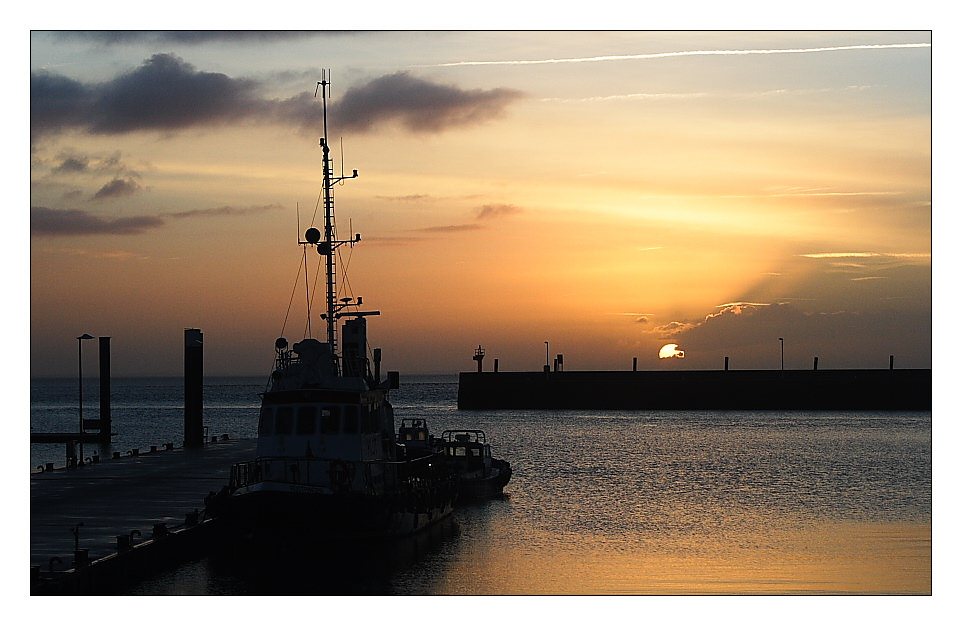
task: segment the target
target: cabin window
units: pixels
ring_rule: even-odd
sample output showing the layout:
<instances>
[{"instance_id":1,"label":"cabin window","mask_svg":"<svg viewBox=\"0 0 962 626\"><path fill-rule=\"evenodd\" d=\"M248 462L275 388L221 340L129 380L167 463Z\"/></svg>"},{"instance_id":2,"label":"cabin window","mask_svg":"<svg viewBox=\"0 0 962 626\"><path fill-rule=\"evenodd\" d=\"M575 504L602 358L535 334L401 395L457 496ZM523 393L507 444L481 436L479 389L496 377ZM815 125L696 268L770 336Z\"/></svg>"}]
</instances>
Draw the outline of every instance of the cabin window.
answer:
<instances>
[{"instance_id":1,"label":"cabin window","mask_svg":"<svg viewBox=\"0 0 962 626\"><path fill-rule=\"evenodd\" d=\"M347 406L345 408L343 424L343 432L346 434L358 434L358 412L356 406Z\"/></svg>"},{"instance_id":2,"label":"cabin window","mask_svg":"<svg viewBox=\"0 0 962 626\"><path fill-rule=\"evenodd\" d=\"M258 432L259 435L266 436L271 434L273 423L273 408L269 407L262 407L260 413Z\"/></svg>"},{"instance_id":3,"label":"cabin window","mask_svg":"<svg viewBox=\"0 0 962 626\"><path fill-rule=\"evenodd\" d=\"M372 407L364 406L361 410L361 429L364 434L375 434L379 432L378 417L378 408L376 404Z\"/></svg>"},{"instance_id":4,"label":"cabin window","mask_svg":"<svg viewBox=\"0 0 962 626\"><path fill-rule=\"evenodd\" d=\"M320 425L321 429L321 434L328 435L335 435L339 433L340 429L340 412L339 407L334 406L330 407L324 407L321 411Z\"/></svg>"},{"instance_id":5,"label":"cabin window","mask_svg":"<svg viewBox=\"0 0 962 626\"><path fill-rule=\"evenodd\" d=\"M293 427L293 411L292 407L278 407L276 417L275 434L280 435L287 435L291 434Z\"/></svg>"},{"instance_id":6,"label":"cabin window","mask_svg":"<svg viewBox=\"0 0 962 626\"><path fill-rule=\"evenodd\" d=\"M463 447L458 447L454 448L454 456L456 456L461 457L466 456L466 449Z\"/></svg>"},{"instance_id":7,"label":"cabin window","mask_svg":"<svg viewBox=\"0 0 962 626\"><path fill-rule=\"evenodd\" d=\"M298 409L296 428L297 435L313 435L316 429L317 413L317 407L309 406L303 406Z\"/></svg>"},{"instance_id":8,"label":"cabin window","mask_svg":"<svg viewBox=\"0 0 962 626\"><path fill-rule=\"evenodd\" d=\"M476 448L472 448L471 450L470 448L470 455L474 457L480 457L480 450Z\"/></svg>"}]
</instances>

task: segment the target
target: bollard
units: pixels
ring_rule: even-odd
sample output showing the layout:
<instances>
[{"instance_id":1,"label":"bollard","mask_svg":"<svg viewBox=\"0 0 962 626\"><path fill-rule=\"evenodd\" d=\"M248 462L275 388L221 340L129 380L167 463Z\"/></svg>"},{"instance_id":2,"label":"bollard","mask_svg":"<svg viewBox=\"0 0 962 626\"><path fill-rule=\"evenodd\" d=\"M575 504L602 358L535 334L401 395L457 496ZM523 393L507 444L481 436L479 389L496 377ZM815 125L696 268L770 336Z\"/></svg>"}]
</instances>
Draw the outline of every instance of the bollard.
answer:
<instances>
[{"instance_id":1,"label":"bollard","mask_svg":"<svg viewBox=\"0 0 962 626\"><path fill-rule=\"evenodd\" d=\"M89 563L89 548L77 548L74 553L74 564L75 568L79 568L87 566Z\"/></svg>"},{"instance_id":2,"label":"bollard","mask_svg":"<svg viewBox=\"0 0 962 626\"><path fill-rule=\"evenodd\" d=\"M113 459L117 459L121 458L121 454L119 451L115 451L114 453L113 451L112 457Z\"/></svg>"},{"instance_id":3,"label":"bollard","mask_svg":"<svg viewBox=\"0 0 962 626\"><path fill-rule=\"evenodd\" d=\"M150 448L150 452L153 453L157 452L157 446L155 445L151 445Z\"/></svg>"},{"instance_id":4,"label":"bollard","mask_svg":"<svg viewBox=\"0 0 962 626\"><path fill-rule=\"evenodd\" d=\"M123 552L129 550L131 546L132 537L128 534L122 534L116 536L117 551Z\"/></svg>"},{"instance_id":5,"label":"bollard","mask_svg":"<svg viewBox=\"0 0 962 626\"><path fill-rule=\"evenodd\" d=\"M54 463L50 462L47 462L45 466L45 471L52 471L54 468Z\"/></svg>"},{"instance_id":6,"label":"bollard","mask_svg":"<svg viewBox=\"0 0 962 626\"><path fill-rule=\"evenodd\" d=\"M166 526L166 523L162 522L153 525L152 538L155 540L165 537L169 534L169 532Z\"/></svg>"},{"instance_id":7,"label":"bollard","mask_svg":"<svg viewBox=\"0 0 962 626\"><path fill-rule=\"evenodd\" d=\"M185 525L190 526L196 526L199 521L199 512L196 508L193 512L188 512L185 517Z\"/></svg>"}]
</instances>

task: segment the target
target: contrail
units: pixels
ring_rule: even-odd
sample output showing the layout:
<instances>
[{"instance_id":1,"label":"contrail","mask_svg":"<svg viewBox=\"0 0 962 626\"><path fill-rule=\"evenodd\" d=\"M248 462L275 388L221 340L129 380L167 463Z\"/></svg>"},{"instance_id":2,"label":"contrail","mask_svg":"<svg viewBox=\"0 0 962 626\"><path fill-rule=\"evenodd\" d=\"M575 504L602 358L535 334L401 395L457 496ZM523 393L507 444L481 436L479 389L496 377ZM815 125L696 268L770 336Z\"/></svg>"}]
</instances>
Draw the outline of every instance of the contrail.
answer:
<instances>
[{"instance_id":1,"label":"contrail","mask_svg":"<svg viewBox=\"0 0 962 626\"><path fill-rule=\"evenodd\" d=\"M902 44L872 44L807 48L744 50L701 50L625 55L611 55L590 57L559 59L483 61L464 61L436 64L423 67L442 67L492 65L522 65L601 62L610 61L653 59L675 57L698 56L753 55L787 54L810 53L853 50L869 50L907 48L931 48L931 43L904 43Z\"/></svg>"}]
</instances>

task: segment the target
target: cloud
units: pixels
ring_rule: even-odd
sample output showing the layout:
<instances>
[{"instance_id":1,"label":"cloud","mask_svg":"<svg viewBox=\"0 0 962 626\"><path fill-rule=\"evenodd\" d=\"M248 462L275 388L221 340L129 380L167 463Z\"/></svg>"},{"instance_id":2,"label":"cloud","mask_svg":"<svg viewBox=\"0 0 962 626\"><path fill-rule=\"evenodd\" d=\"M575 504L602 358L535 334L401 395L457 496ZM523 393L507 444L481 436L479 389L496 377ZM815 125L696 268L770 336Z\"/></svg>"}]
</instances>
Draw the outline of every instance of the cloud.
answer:
<instances>
[{"instance_id":1,"label":"cloud","mask_svg":"<svg viewBox=\"0 0 962 626\"><path fill-rule=\"evenodd\" d=\"M457 232L477 230L483 227L477 224L470 223L466 224L461 224L437 226L428 227L417 229L417 232L435 233L444 232Z\"/></svg>"},{"instance_id":2,"label":"cloud","mask_svg":"<svg viewBox=\"0 0 962 626\"><path fill-rule=\"evenodd\" d=\"M182 219L200 217L200 218L246 216L281 209L281 205L273 205L242 207L223 206L207 209L201 209L150 216L142 216L111 218L103 218L78 209L56 209L38 206L31 206L31 236L41 236L128 235L138 235L152 229L160 228L166 224L166 218Z\"/></svg>"},{"instance_id":3,"label":"cloud","mask_svg":"<svg viewBox=\"0 0 962 626\"><path fill-rule=\"evenodd\" d=\"M40 236L57 236L74 235L78 236L107 234L116 235L135 235L163 226L165 221L155 216L142 216L111 218L104 218L76 209L55 209L37 206L31 206L31 235Z\"/></svg>"},{"instance_id":4,"label":"cloud","mask_svg":"<svg viewBox=\"0 0 962 626\"><path fill-rule=\"evenodd\" d=\"M685 322L673 321L668 323L654 328L646 332L648 332L668 337L689 330L697 325Z\"/></svg>"},{"instance_id":5,"label":"cloud","mask_svg":"<svg viewBox=\"0 0 962 626\"><path fill-rule=\"evenodd\" d=\"M63 158L60 164L55 167L50 171L55 174L60 174L83 173L89 170L89 159L85 157L78 157L72 156Z\"/></svg>"},{"instance_id":6,"label":"cloud","mask_svg":"<svg viewBox=\"0 0 962 626\"><path fill-rule=\"evenodd\" d=\"M304 91L285 100L260 97L261 83L252 79L231 77L221 73L200 71L174 54L158 53L144 61L141 66L108 81L88 84L45 71L32 72L30 89L31 140L35 141L45 135L71 129L105 135L142 131L173 132L196 127L206 127L243 121L279 122L315 131L321 127L322 108L312 92ZM351 88L330 107L331 118L340 130L367 131L382 123L397 122L412 132L434 132L481 123L500 116L509 104L523 96L521 92L504 88L464 90L453 86L441 85L401 72L376 78L365 85Z\"/></svg>"},{"instance_id":7,"label":"cloud","mask_svg":"<svg viewBox=\"0 0 962 626\"><path fill-rule=\"evenodd\" d=\"M173 54L155 54L134 70L102 83L83 84L72 79L42 71L31 73L31 137L70 128L75 128L98 134L114 134L145 130L172 131L197 126L225 123L263 113L266 102L256 97L257 83L252 80L231 78L223 74L200 71Z\"/></svg>"},{"instance_id":8,"label":"cloud","mask_svg":"<svg viewBox=\"0 0 962 626\"><path fill-rule=\"evenodd\" d=\"M931 314L923 308L901 309L892 306L817 312L799 310L790 304L774 303L766 306L728 306L705 317L703 321L691 324L676 322L670 341L686 346L686 360L698 366L720 367L723 356L731 356L736 368L778 367L780 358L780 337L784 337L786 368L811 368L813 356L820 356L820 365L829 368L865 367L866 359L874 359L878 367L888 367L888 354L895 354L913 367L929 366L931 355Z\"/></svg>"},{"instance_id":9,"label":"cloud","mask_svg":"<svg viewBox=\"0 0 962 626\"><path fill-rule=\"evenodd\" d=\"M196 71L193 66L171 54L155 54L137 69L100 86L92 103L95 108L91 128L93 132L106 134L128 132L134 130L158 130L167 131L237 120L260 110L261 102L252 96L257 83L251 80L229 78L226 74Z\"/></svg>"},{"instance_id":10,"label":"cloud","mask_svg":"<svg viewBox=\"0 0 962 626\"><path fill-rule=\"evenodd\" d=\"M224 206L206 209L195 209L187 211L165 214L170 217L177 218L206 217L237 216L244 216L282 209L282 205L273 204L268 205L244 207Z\"/></svg>"},{"instance_id":11,"label":"cloud","mask_svg":"<svg viewBox=\"0 0 962 626\"><path fill-rule=\"evenodd\" d=\"M350 88L331 108L331 118L340 129L366 131L382 123L395 122L414 132L438 132L449 128L466 126L484 122L502 115L506 106L523 96L521 92L504 88L464 90L454 86L437 84L413 76L406 72L398 72L375 79L363 86Z\"/></svg>"},{"instance_id":12,"label":"cloud","mask_svg":"<svg viewBox=\"0 0 962 626\"><path fill-rule=\"evenodd\" d=\"M103 186L93 195L93 200L101 200L132 195L138 191L141 187L136 181L131 178L122 179L116 178Z\"/></svg>"},{"instance_id":13,"label":"cloud","mask_svg":"<svg viewBox=\"0 0 962 626\"><path fill-rule=\"evenodd\" d=\"M105 45L124 44L144 42L168 42L184 44L201 44L213 42L248 43L286 41L323 35L334 35L342 31L321 32L317 31L266 31L252 30L248 31L226 30L202 31L137 31L58 31L55 36L62 39L93 41Z\"/></svg>"},{"instance_id":14,"label":"cloud","mask_svg":"<svg viewBox=\"0 0 962 626\"><path fill-rule=\"evenodd\" d=\"M898 44L871 44L805 48L775 49L716 50L700 50L621 55L609 55L589 57L580 57L553 59L484 61L464 61L444 63L435 65L437 67L492 65L572 64L581 63L644 60L678 57L703 56L733 56L822 53L827 52L861 50L877 50L907 48L931 48L931 43L902 43Z\"/></svg>"},{"instance_id":15,"label":"cloud","mask_svg":"<svg viewBox=\"0 0 962 626\"><path fill-rule=\"evenodd\" d=\"M514 205L508 204L485 204L477 212L477 219L482 220L494 218L520 213L522 209Z\"/></svg>"}]
</instances>

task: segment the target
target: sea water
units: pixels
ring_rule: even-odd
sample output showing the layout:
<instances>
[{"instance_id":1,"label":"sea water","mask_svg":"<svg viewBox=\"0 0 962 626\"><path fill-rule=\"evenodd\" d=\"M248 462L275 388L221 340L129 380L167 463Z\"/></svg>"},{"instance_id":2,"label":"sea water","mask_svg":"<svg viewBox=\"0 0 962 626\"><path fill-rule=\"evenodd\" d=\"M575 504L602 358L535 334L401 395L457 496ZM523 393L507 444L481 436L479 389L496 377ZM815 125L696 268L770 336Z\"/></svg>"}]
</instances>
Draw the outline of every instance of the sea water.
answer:
<instances>
[{"instance_id":1,"label":"sea water","mask_svg":"<svg viewBox=\"0 0 962 626\"><path fill-rule=\"evenodd\" d=\"M212 595L315 594L451 595L752 594L931 594L932 412L742 411L459 411L456 406L457 378L449 377L410 377L391 395L397 418L425 418L434 433L453 428L484 429L496 457L510 461L514 472L504 497L461 508L445 523L413 538L380 546L339 545L318 556L277 562L274 556L214 554L160 575L137 586L132 593ZM115 379L112 390L115 439L108 449L87 443L84 454L126 450L183 441L183 382L179 379ZM210 436L255 437L259 398L267 379L224 379L205 380L204 422ZM76 430L78 381L33 380L31 394L31 430ZM63 446L31 446L31 470L50 460L62 466ZM84 417L98 417L96 380L85 391ZM265 576L266 571L284 571L284 576Z\"/></svg>"}]
</instances>

